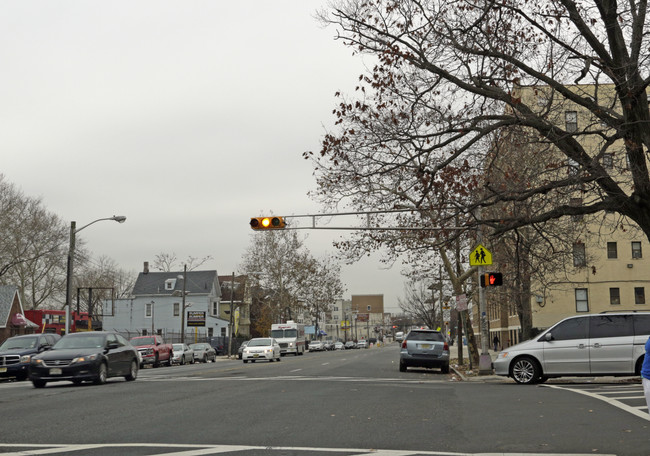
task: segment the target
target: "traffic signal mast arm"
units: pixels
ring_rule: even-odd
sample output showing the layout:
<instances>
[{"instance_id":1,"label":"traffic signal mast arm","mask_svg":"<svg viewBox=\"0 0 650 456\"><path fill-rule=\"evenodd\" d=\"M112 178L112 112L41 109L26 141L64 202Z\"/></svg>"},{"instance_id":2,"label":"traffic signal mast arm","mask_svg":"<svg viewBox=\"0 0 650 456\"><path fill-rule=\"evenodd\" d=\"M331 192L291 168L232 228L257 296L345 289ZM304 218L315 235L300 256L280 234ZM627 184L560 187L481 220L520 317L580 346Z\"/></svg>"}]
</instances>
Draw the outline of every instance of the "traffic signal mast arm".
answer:
<instances>
[{"instance_id":1,"label":"traffic signal mast arm","mask_svg":"<svg viewBox=\"0 0 650 456\"><path fill-rule=\"evenodd\" d=\"M295 215L280 217L253 217L250 222L251 228L256 230L277 229L286 229L299 230L303 229L318 230L349 230L404 231L421 231L444 230L467 230L471 227L409 227L399 226L395 227L385 226L371 226L371 215L395 213L419 212L418 210L410 209L397 209L395 210L389 210L322 214L313 214ZM366 226L317 226L317 219L325 217L352 216L366 215ZM311 225L305 226L291 226L291 223L285 223L290 219L298 219L301 218L312 218ZM272 226L264 225L264 220L281 219L281 226Z\"/></svg>"}]
</instances>

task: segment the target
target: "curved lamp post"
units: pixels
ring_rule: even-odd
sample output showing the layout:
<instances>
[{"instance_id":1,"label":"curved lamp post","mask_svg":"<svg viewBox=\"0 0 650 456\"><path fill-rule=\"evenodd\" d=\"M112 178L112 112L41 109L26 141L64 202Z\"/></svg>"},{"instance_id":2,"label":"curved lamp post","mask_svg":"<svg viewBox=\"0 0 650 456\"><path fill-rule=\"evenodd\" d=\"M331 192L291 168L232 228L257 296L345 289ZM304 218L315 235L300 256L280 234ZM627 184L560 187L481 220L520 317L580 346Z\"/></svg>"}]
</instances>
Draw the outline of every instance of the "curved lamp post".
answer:
<instances>
[{"instance_id":1,"label":"curved lamp post","mask_svg":"<svg viewBox=\"0 0 650 456\"><path fill-rule=\"evenodd\" d=\"M71 222L70 233L70 242L67 263L66 295L65 329L65 333L69 335L70 327L72 284L73 270L75 247L76 233L97 222L106 220L110 220L122 223L126 220L126 216L115 216L107 218L101 218L93 221L77 229L75 220Z\"/></svg>"}]
</instances>

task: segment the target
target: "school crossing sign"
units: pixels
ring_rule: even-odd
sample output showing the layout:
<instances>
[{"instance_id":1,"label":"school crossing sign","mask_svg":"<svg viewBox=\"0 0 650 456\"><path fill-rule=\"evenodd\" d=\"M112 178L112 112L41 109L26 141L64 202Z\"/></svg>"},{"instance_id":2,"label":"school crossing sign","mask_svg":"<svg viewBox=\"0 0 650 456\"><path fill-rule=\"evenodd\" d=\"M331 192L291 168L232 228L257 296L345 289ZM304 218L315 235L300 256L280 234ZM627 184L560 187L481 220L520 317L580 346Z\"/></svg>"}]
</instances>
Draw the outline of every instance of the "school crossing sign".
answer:
<instances>
[{"instance_id":1,"label":"school crossing sign","mask_svg":"<svg viewBox=\"0 0 650 456\"><path fill-rule=\"evenodd\" d=\"M470 266L481 266L492 265L492 255L490 251L479 243L472 252L470 256Z\"/></svg>"}]
</instances>

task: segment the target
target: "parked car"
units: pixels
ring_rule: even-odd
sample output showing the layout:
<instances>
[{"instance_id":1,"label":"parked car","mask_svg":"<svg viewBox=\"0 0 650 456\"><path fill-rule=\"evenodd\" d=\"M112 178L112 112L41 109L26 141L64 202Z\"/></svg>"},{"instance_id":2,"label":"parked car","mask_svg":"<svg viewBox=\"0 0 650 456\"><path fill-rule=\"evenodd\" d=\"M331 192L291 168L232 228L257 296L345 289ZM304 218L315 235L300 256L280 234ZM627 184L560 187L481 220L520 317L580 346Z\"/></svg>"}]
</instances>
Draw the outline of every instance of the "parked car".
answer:
<instances>
[{"instance_id":1,"label":"parked car","mask_svg":"<svg viewBox=\"0 0 650 456\"><path fill-rule=\"evenodd\" d=\"M29 370L29 377L35 388L44 388L48 382L57 381L70 381L77 385L85 381L91 381L97 384L104 384L109 377L123 376L127 381L134 381L138 374L139 365L137 351L126 339L119 334L112 332L83 332L65 335L49 350L32 357Z\"/></svg>"},{"instance_id":2,"label":"parked car","mask_svg":"<svg viewBox=\"0 0 650 456\"><path fill-rule=\"evenodd\" d=\"M188 346L192 349L194 353L194 360L205 363L209 361L216 362L216 352L214 348L210 344L206 343L195 343Z\"/></svg>"},{"instance_id":3,"label":"parked car","mask_svg":"<svg viewBox=\"0 0 650 456\"><path fill-rule=\"evenodd\" d=\"M243 351L246 347L248 345L249 341L245 341L239 346L238 351L238 359L242 359Z\"/></svg>"},{"instance_id":4,"label":"parked car","mask_svg":"<svg viewBox=\"0 0 650 456\"><path fill-rule=\"evenodd\" d=\"M173 345L173 355L172 362L175 364L185 365L187 363L194 363L194 352L187 344L177 343Z\"/></svg>"},{"instance_id":5,"label":"parked car","mask_svg":"<svg viewBox=\"0 0 650 456\"><path fill-rule=\"evenodd\" d=\"M363 339L361 340L359 340L356 344L356 348L360 349L365 348L367 349L369 347L368 342L367 340Z\"/></svg>"},{"instance_id":6,"label":"parked car","mask_svg":"<svg viewBox=\"0 0 650 456\"><path fill-rule=\"evenodd\" d=\"M17 380L24 380L28 377L28 373L31 357L37 354L50 349L61 337L59 334L35 334L15 336L7 339L0 345L0 377L13 377Z\"/></svg>"},{"instance_id":7,"label":"parked car","mask_svg":"<svg viewBox=\"0 0 650 456\"><path fill-rule=\"evenodd\" d=\"M404 339L401 346L399 369L403 373L410 367L440 368L442 373L449 373L449 347L442 332L434 330L422 329L416 329L409 332Z\"/></svg>"},{"instance_id":8,"label":"parked car","mask_svg":"<svg viewBox=\"0 0 650 456\"><path fill-rule=\"evenodd\" d=\"M334 343L334 349L337 350L343 350L345 348L344 344L340 341L338 341Z\"/></svg>"},{"instance_id":9,"label":"parked car","mask_svg":"<svg viewBox=\"0 0 650 456\"><path fill-rule=\"evenodd\" d=\"M353 341L348 341L344 344L344 348L347 349L352 349L356 348L356 343Z\"/></svg>"},{"instance_id":10,"label":"parked car","mask_svg":"<svg viewBox=\"0 0 650 456\"><path fill-rule=\"evenodd\" d=\"M279 343L273 338L255 338L250 340L246 347L243 349L242 358L243 362L246 363L250 360L252 362L263 359L273 362L274 360L281 361L281 351Z\"/></svg>"},{"instance_id":11,"label":"parked car","mask_svg":"<svg viewBox=\"0 0 650 456\"><path fill-rule=\"evenodd\" d=\"M324 342L323 340L324 350L333 350L334 348L334 342L331 340L325 340Z\"/></svg>"},{"instance_id":12,"label":"parked car","mask_svg":"<svg viewBox=\"0 0 650 456\"><path fill-rule=\"evenodd\" d=\"M318 340L312 340L314 341L310 341L308 349L311 352L319 351L323 351L325 350L325 346L323 342Z\"/></svg>"},{"instance_id":13,"label":"parked car","mask_svg":"<svg viewBox=\"0 0 650 456\"><path fill-rule=\"evenodd\" d=\"M526 384L540 383L552 377L571 376L639 376L645 352L644 346L650 335L650 313L621 312L584 315L566 318L532 339L505 349L498 354L493 366L497 375L512 377L517 383Z\"/></svg>"}]
</instances>

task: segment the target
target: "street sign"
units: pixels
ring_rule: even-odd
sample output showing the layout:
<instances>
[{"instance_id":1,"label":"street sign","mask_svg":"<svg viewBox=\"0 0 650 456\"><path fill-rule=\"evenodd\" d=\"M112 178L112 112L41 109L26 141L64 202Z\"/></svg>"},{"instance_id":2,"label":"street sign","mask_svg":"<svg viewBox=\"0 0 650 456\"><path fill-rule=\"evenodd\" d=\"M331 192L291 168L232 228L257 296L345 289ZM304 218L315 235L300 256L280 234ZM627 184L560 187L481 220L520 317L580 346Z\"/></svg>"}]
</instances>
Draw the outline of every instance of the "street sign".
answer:
<instances>
[{"instance_id":1,"label":"street sign","mask_svg":"<svg viewBox=\"0 0 650 456\"><path fill-rule=\"evenodd\" d=\"M470 266L481 266L492 265L492 255L490 251L480 244L471 252L470 257Z\"/></svg>"}]
</instances>

